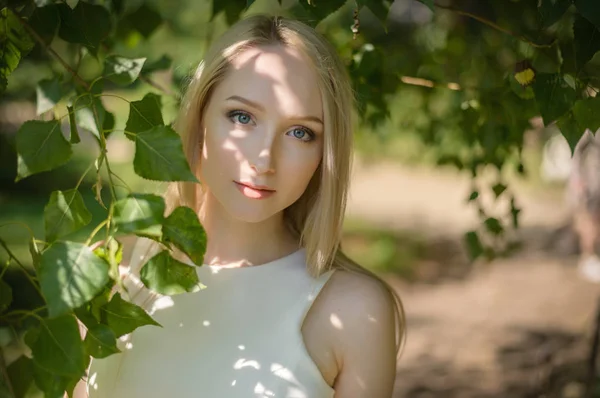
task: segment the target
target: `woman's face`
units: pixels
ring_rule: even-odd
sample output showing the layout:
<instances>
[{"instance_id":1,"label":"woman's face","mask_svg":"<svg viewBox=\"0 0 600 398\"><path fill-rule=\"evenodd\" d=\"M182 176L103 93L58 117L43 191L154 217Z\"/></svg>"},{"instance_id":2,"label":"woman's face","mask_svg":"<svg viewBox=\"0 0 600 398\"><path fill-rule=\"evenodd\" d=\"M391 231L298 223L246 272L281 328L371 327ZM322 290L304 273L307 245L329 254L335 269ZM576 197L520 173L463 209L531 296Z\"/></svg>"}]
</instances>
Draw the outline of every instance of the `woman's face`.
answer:
<instances>
[{"instance_id":1,"label":"woman's face","mask_svg":"<svg viewBox=\"0 0 600 398\"><path fill-rule=\"evenodd\" d=\"M212 94L203 116L204 141L201 164L200 179L209 195L213 195L233 217L248 222L263 221L280 212L295 202L304 192L322 158L324 136L323 109L315 71L295 50L279 45L246 50L234 60L228 73Z\"/></svg>"}]
</instances>

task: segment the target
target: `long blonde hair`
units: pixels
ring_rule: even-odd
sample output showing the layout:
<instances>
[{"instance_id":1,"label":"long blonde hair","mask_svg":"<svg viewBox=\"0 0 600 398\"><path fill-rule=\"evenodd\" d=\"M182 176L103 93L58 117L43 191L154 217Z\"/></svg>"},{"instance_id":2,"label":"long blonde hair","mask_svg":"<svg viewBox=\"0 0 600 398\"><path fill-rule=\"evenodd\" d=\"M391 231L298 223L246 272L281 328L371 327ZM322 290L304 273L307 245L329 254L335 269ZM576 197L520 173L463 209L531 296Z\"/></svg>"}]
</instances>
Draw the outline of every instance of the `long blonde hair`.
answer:
<instances>
[{"instance_id":1,"label":"long blonde hair","mask_svg":"<svg viewBox=\"0 0 600 398\"><path fill-rule=\"evenodd\" d=\"M340 244L350 178L353 138L353 117L354 95L345 67L328 41L312 28L298 21L280 17L254 15L238 21L209 48L195 72L185 93L175 127L181 135L185 154L192 170L196 172L199 166L203 140L202 117L212 92L225 76L233 59L247 49L271 45L281 45L295 48L311 63L317 73L324 114L324 151L322 161L303 195L292 205L284 211L284 219L291 232L295 234L306 251L308 272L315 278L333 267L369 275L383 283L394 297L397 317L397 337L399 349L404 340L405 318L401 301L393 289L377 276L352 261L341 252ZM187 206L199 212L202 205L202 191L198 184L186 182L171 183L165 197L168 211L178 206Z\"/></svg>"}]
</instances>

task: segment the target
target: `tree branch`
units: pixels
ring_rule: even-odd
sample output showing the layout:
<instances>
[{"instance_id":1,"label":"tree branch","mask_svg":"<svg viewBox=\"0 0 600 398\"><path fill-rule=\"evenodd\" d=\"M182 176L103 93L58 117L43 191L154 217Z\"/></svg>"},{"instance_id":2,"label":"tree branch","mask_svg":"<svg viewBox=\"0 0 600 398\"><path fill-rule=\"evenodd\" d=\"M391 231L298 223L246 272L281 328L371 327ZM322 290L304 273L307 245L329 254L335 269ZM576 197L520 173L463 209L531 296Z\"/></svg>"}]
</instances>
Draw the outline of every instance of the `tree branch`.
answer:
<instances>
[{"instance_id":1,"label":"tree branch","mask_svg":"<svg viewBox=\"0 0 600 398\"><path fill-rule=\"evenodd\" d=\"M28 23L25 19L19 17L18 19L20 23L24 26L31 36L48 52L57 59L66 70L70 72L79 85L83 87L88 91L90 91L90 87L86 81L81 78L73 68L65 62L59 54L48 45L44 41L37 33Z\"/></svg>"},{"instance_id":2,"label":"tree branch","mask_svg":"<svg viewBox=\"0 0 600 398\"><path fill-rule=\"evenodd\" d=\"M534 47L539 48L548 48L554 46L555 40L548 44L541 44L533 42L525 37L505 28L500 26L494 22L487 19L478 15L449 6L442 5L435 3L433 4L438 8L448 10L456 13L473 19L484 24L493 28L503 33L507 34L516 38Z\"/></svg>"}]
</instances>

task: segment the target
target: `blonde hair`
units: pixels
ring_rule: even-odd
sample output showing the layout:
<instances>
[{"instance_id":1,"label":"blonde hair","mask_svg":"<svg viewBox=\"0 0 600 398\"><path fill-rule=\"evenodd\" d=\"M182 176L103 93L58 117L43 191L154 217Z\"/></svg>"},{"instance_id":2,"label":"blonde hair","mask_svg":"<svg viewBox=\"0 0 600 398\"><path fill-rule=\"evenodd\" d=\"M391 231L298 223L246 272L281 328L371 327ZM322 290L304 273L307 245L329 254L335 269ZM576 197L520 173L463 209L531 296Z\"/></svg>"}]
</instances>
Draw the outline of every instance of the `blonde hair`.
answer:
<instances>
[{"instance_id":1,"label":"blonde hair","mask_svg":"<svg viewBox=\"0 0 600 398\"><path fill-rule=\"evenodd\" d=\"M272 45L290 46L299 51L317 72L324 113L324 151L322 161L302 196L284 211L284 219L291 232L296 235L306 252L308 272L315 278L333 267L369 275L384 284L394 298L396 311L398 347L404 342L405 317L401 301L393 289L377 276L352 261L341 252L340 245L349 184L352 156L354 95L345 67L329 42L312 28L298 21L280 17L254 15L238 21L210 47L194 74L185 93L175 127L181 135L185 154L192 170L198 171L203 140L202 117L214 89L226 76L232 60L247 49ZM178 206L187 206L200 213L202 205L202 192L199 184L184 182L171 183L166 194L167 212Z\"/></svg>"}]
</instances>

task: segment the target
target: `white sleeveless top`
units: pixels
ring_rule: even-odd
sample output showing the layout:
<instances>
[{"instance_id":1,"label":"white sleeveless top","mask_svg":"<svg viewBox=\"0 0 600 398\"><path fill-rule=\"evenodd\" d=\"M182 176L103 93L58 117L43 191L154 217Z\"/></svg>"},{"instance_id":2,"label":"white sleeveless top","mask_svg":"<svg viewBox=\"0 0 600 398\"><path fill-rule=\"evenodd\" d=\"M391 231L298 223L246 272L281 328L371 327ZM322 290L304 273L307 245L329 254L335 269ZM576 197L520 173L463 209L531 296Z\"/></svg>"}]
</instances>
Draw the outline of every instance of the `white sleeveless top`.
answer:
<instances>
[{"instance_id":1,"label":"white sleeveless top","mask_svg":"<svg viewBox=\"0 0 600 398\"><path fill-rule=\"evenodd\" d=\"M121 343L122 353L102 359L92 359L87 386L89 398L164 398L168 397L245 398L332 398L335 392L326 382L305 348L301 332L301 326L312 302L334 271L328 271L316 279L307 274L305 250L301 249L289 255L259 266L231 268L204 265L196 268L200 281L206 288L194 293L160 297L149 311L154 319L163 326L143 326L126 337L127 341Z\"/></svg>"}]
</instances>

